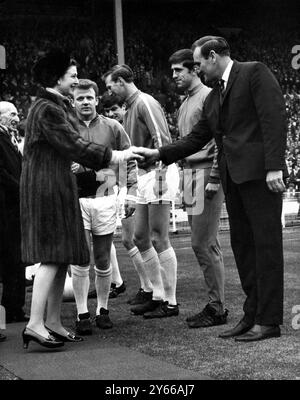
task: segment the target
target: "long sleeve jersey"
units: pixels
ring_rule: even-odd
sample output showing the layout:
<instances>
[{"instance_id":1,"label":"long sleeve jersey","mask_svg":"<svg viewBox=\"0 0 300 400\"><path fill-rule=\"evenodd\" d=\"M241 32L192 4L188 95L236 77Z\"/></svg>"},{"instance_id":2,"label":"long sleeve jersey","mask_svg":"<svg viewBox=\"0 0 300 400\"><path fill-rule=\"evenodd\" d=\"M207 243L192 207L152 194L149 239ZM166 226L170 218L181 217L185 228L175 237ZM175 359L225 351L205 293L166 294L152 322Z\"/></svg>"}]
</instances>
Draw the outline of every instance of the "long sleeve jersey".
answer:
<instances>
[{"instance_id":1,"label":"long sleeve jersey","mask_svg":"<svg viewBox=\"0 0 300 400\"><path fill-rule=\"evenodd\" d=\"M126 101L127 106L127 110L124 117L124 127L131 139L132 145L150 148L156 148L172 142L171 137L166 119L162 108L158 101L148 94L147 94L138 90Z\"/></svg>"},{"instance_id":2,"label":"long sleeve jersey","mask_svg":"<svg viewBox=\"0 0 300 400\"><path fill-rule=\"evenodd\" d=\"M123 150L128 149L131 145L130 139L123 127L118 121L97 114L97 115L88 125L84 122L80 120L79 125L80 134L82 138L97 144L108 146L113 150ZM128 194L135 196L137 178L136 177L136 162L133 160L117 165L109 165L109 168L97 171L97 179L107 186L111 187L117 184L121 187L126 185L127 187ZM97 191L97 195L103 192L100 185ZM82 168L79 172L83 172Z\"/></svg>"},{"instance_id":3,"label":"long sleeve jersey","mask_svg":"<svg viewBox=\"0 0 300 400\"><path fill-rule=\"evenodd\" d=\"M202 83L201 82L195 87L189 91L187 97L185 98L178 111L178 126L180 138L187 136L191 132L193 127L201 118L204 102L211 89ZM208 144L196 153L185 158L185 166L192 168L193 166L199 168L212 168L210 181L214 181L215 182L219 180L219 174L216 159L216 151L215 140L211 139Z\"/></svg>"}]
</instances>

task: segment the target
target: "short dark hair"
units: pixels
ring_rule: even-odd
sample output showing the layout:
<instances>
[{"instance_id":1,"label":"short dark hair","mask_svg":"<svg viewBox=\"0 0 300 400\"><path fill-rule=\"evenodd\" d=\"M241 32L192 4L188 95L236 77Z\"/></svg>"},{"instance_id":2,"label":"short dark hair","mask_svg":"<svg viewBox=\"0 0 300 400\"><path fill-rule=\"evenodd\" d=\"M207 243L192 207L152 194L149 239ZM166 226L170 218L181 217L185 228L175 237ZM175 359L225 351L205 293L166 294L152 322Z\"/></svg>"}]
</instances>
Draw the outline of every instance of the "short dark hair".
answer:
<instances>
[{"instance_id":1,"label":"short dark hair","mask_svg":"<svg viewBox=\"0 0 300 400\"><path fill-rule=\"evenodd\" d=\"M195 63L194 62L193 55L193 51L190 49L180 49L172 54L169 58L169 60L168 60L170 64L182 63L182 65L190 70L194 67Z\"/></svg>"},{"instance_id":2,"label":"short dark hair","mask_svg":"<svg viewBox=\"0 0 300 400\"><path fill-rule=\"evenodd\" d=\"M201 47L201 52L202 56L206 59L208 58L211 50L214 50L218 55L223 56L230 56L230 47L227 41L223 37L215 36L204 36L194 42L192 46L192 51L194 51L196 47Z\"/></svg>"},{"instance_id":3,"label":"short dark hair","mask_svg":"<svg viewBox=\"0 0 300 400\"><path fill-rule=\"evenodd\" d=\"M104 92L100 99L100 102L103 108L110 108L114 105L117 104L120 108L124 103L118 95L113 93L111 94L107 93L109 92Z\"/></svg>"},{"instance_id":4,"label":"short dark hair","mask_svg":"<svg viewBox=\"0 0 300 400\"><path fill-rule=\"evenodd\" d=\"M99 95L99 90L98 85L94 81L87 79L79 79L78 85L74 88L76 89L87 90L91 88L94 89L96 97L100 96Z\"/></svg>"},{"instance_id":5,"label":"short dark hair","mask_svg":"<svg viewBox=\"0 0 300 400\"><path fill-rule=\"evenodd\" d=\"M115 65L102 76L102 78L105 82L105 79L110 75L111 75L111 79L115 82L119 77L121 77L128 83L133 82L134 78L134 74L132 70L128 65L124 64L120 65Z\"/></svg>"}]
</instances>

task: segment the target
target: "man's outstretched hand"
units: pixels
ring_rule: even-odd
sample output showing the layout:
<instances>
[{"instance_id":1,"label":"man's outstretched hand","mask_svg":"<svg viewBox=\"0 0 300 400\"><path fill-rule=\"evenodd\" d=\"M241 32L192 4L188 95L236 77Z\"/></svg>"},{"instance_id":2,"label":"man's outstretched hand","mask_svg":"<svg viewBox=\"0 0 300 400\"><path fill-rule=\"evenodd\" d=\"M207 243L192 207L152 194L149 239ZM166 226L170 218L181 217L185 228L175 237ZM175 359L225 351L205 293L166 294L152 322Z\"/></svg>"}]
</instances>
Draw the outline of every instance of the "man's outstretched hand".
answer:
<instances>
[{"instance_id":1,"label":"man's outstretched hand","mask_svg":"<svg viewBox=\"0 0 300 400\"><path fill-rule=\"evenodd\" d=\"M132 160L139 160L143 161L144 159L142 156L135 152L136 148L137 150L138 148L134 146L132 146L129 148L121 151L119 150L113 150L112 152L112 156L110 162L112 164L116 164Z\"/></svg>"},{"instance_id":2,"label":"man's outstretched hand","mask_svg":"<svg viewBox=\"0 0 300 400\"><path fill-rule=\"evenodd\" d=\"M159 161L159 151L156 149L150 149L142 147L134 147L133 150L133 154L134 154L140 157L141 158L137 158L138 165L139 167L144 169Z\"/></svg>"}]
</instances>

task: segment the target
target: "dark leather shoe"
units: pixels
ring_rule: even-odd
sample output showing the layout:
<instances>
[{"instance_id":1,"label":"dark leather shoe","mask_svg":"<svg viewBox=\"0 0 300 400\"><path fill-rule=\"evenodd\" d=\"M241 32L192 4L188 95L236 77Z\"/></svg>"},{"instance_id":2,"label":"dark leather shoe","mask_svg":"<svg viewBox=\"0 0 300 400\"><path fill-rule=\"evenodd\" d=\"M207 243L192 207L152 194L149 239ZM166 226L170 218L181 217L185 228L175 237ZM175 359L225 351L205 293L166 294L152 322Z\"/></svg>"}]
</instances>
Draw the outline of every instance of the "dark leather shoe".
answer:
<instances>
[{"instance_id":1,"label":"dark leather shoe","mask_svg":"<svg viewBox=\"0 0 300 400\"><path fill-rule=\"evenodd\" d=\"M132 296L127 302L127 304L134 305L143 304L152 299L153 292L145 292L141 287L133 298Z\"/></svg>"},{"instance_id":2,"label":"dark leather shoe","mask_svg":"<svg viewBox=\"0 0 300 400\"><path fill-rule=\"evenodd\" d=\"M54 338L59 340L63 342L80 342L84 340L81 336L78 336L76 335L72 332L68 331L67 335L65 336L58 333L54 331L47 327L46 328L49 332Z\"/></svg>"},{"instance_id":3,"label":"dark leather shoe","mask_svg":"<svg viewBox=\"0 0 300 400\"><path fill-rule=\"evenodd\" d=\"M81 335L91 335L92 333L92 323L89 312L83 314L79 314L79 320L76 320L75 322L75 326L76 334Z\"/></svg>"},{"instance_id":4,"label":"dark leather shoe","mask_svg":"<svg viewBox=\"0 0 300 400\"><path fill-rule=\"evenodd\" d=\"M261 326L261 330L259 331L255 331L252 329L240 336L235 338L235 341L242 342L246 342L257 341L272 338L279 337L281 336L280 327L278 326Z\"/></svg>"},{"instance_id":5,"label":"dark leather shoe","mask_svg":"<svg viewBox=\"0 0 300 400\"><path fill-rule=\"evenodd\" d=\"M235 326L235 327L229 330L224 331L223 333L219 334L219 337L225 339L235 337L241 335L242 335L247 332L251 329L253 325L249 325L242 320Z\"/></svg>"},{"instance_id":6,"label":"dark leather shoe","mask_svg":"<svg viewBox=\"0 0 300 400\"><path fill-rule=\"evenodd\" d=\"M120 294L126 291L126 285L124 280L121 285L119 287L115 286L116 287L111 288L109 295L109 298L115 298L119 296L119 294Z\"/></svg>"},{"instance_id":7,"label":"dark leather shoe","mask_svg":"<svg viewBox=\"0 0 300 400\"><path fill-rule=\"evenodd\" d=\"M111 321L109 317L109 310L107 310L102 307L100 309L100 314L95 316L96 326L100 329L110 329L113 327L113 323Z\"/></svg>"},{"instance_id":8,"label":"dark leather shoe","mask_svg":"<svg viewBox=\"0 0 300 400\"><path fill-rule=\"evenodd\" d=\"M2 341L6 340L6 336L0 333L0 342L4 342Z\"/></svg>"},{"instance_id":9,"label":"dark leather shoe","mask_svg":"<svg viewBox=\"0 0 300 400\"><path fill-rule=\"evenodd\" d=\"M179 309L178 304L170 306L169 305L167 301L166 302L160 303L158 307L152 311L149 311L143 314L144 319L162 318L174 316L178 316L179 312Z\"/></svg>"},{"instance_id":10,"label":"dark leather shoe","mask_svg":"<svg viewBox=\"0 0 300 400\"><path fill-rule=\"evenodd\" d=\"M155 310L156 308L160 306L163 302L162 300L150 300L146 302L145 303L136 305L130 308L131 313L135 315L142 315L147 312Z\"/></svg>"},{"instance_id":11,"label":"dark leather shoe","mask_svg":"<svg viewBox=\"0 0 300 400\"><path fill-rule=\"evenodd\" d=\"M55 348L64 346L64 342L58 340L49 334L47 338L30 329L26 327L23 331L22 335L23 339L23 348L27 350L30 341L34 341L43 346L47 348Z\"/></svg>"},{"instance_id":12,"label":"dark leather shoe","mask_svg":"<svg viewBox=\"0 0 300 400\"><path fill-rule=\"evenodd\" d=\"M189 328L196 328L209 327L218 325L222 325L227 323L228 310L226 308L222 314L218 314L216 309L210 304L208 303L203 310L199 313L186 319Z\"/></svg>"}]
</instances>

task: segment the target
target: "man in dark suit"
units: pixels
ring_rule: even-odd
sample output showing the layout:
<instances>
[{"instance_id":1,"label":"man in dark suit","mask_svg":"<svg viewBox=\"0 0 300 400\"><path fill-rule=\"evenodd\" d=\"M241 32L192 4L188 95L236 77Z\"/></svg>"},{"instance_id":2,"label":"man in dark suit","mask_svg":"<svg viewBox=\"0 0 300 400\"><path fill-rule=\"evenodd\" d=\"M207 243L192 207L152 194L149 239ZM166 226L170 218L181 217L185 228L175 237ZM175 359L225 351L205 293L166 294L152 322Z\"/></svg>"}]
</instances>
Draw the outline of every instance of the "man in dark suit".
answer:
<instances>
[{"instance_id":1,"label":"man in dark suit","mask_svg":"<svg viewBox=\"0 0 300 400\"><path fill-rule=\"evenodd\" d=\"M0 260L3 286L3 290L1 303L4 307L6 311L6 323L27 321L28 317L24 313L23 308L25 301L25 267L21 261L21 250L19 198L19 184L21 169L22 158L15 135L19 119L17 110L13 104L9 102L2 101L0 104L0 244Z\"/></svg>"},{"instance_id":2,"label":"man in dark suit","mask_svg":"<svg viewBox=\"0 0 300 400\"><path fill-rule=\"evenodd\" d=\"M230 47L223 37L207 36L196 41L192 48L195 61L207 82L215 82L214 87L206 99L201 120L193 128L191 133L179 141L156 150L140 149L138 153L144 155L148 163L161 159L166 165L192 154L200 149L214 136L218 149L218 162L229 218L232 247L242 286L246 296L243 309L244 315L240 322L233 328L221 334L222 338L235 337L236 341L248 342L280 336L280 327L283 317L283 258L281 217L282 203L282 193L285 189L284 180L286 169L284 156L286 144L286 120L284 99L277 81L268 68L260 62L249 62L241 63L230 59Z\"/></svg>"}]
</instances>

